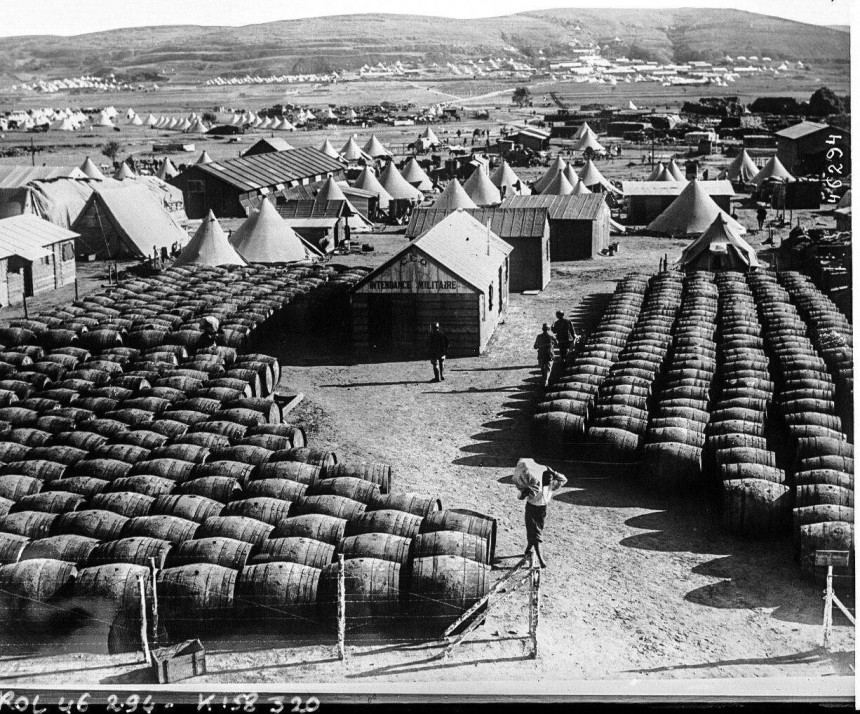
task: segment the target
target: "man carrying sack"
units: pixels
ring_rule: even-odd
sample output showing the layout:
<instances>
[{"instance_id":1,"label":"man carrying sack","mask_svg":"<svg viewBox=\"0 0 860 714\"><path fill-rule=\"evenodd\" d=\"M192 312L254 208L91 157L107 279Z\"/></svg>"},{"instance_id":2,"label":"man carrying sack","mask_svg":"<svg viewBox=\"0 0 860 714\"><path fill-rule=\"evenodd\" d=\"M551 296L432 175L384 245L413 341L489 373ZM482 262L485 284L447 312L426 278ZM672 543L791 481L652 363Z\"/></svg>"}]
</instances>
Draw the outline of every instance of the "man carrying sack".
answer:
<instances>
[{"instance_id":1,"label":"man carrying sack","mask_svg":"<svg viewBox=\"0 0 860 714\"><path fill-rule=\"evenodd\" d=\"M513 477L513 482L520 492L519 499L526 499L525 514L525 521L527 541L526 555L530 554L533 548L542 568L547 567L541 551L542 535L545 524L547 508L554 492L567 483L567 478L552 469L536 463L533 459L523 458L518 461Z\"/></svg>"}]
</instances>

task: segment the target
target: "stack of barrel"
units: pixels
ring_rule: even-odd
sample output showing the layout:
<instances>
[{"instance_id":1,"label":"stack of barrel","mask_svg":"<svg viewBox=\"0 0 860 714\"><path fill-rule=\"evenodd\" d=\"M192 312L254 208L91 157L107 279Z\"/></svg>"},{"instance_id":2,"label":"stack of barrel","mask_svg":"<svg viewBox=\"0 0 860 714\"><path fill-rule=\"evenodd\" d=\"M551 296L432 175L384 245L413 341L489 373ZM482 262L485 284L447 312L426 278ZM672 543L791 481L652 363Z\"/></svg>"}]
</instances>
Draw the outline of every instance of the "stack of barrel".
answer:
<instances>
[{"instance_id":1,"label":"stack of barrel","mask_svg":"<svg viewBox=\"0 0 860 714\"><path fill-rule=\"evenodd\" d=\"M710 391L716 368L716 347L715 338L718 296L713 274L704 270L686 274L680 314L676 322L673 341L665 375L659 382L655 405L645 438L644 458L650 480L656 488L671 490L689 488L700 484L702 471L702 457L709 414Z\"/></svg>"},{"instance_id":2,"label":"stack of barrel","mask_svg":"<svg viewBox=\"0 0 860 714\"><path fill-rule=\"evenodd\" d=\"M599 389L624 346L639 316L648 282L646 277L632 272L619 282L598 325L574 356L563 376L546 393L545 397L537 407L532 423L532 441L541 452L568 455L572 446L584 437L587 418Z\"/></svg>"},{"instance_id":3,"label":"stack of barrel","mask_svg":"<svg viewBox=\"0 0 860 714\"><path fill-rule=\"evenodd\" d=\"M651 278L639 318L616 362L612 365L606 378L601 384L588 420L587 440L594 451L596 460L633 462L640 454L642 441L647 428L652 385L660 373L672 340L672 332L681 301L682 275L674 271L664 271ZM678 396L684 396L687 388L681 388Z\"/></svg>"},{"instance_id":4,"label":"stack of barrel","mask_svg":"<svg viewBox=\"0 0 860 714\"><path fill-rule=\"evenodd\" d=\"M800 558L802 572L815 576L815 551L820 550L843 550L852 553L851 564L843 575L853 574L853 444L848 441L836 408L834 378L807 334L807 326L792 303L788 292L778 284L776 274L765 272L750 276L749 282L758 300L767 339L774 358L778 380L777 400L782 418L790 435L795 473L794 523L796 551Z\"/></svg>"},{"instance_id":5,"label":"stack of barrel","mask_svg":"<svg viewBox=\"0 0 860 714\"><path fill-rule=\"evenodd\" d=\"M768 437L768 412L773 399L773 386L754 297L742 273L721 271L716 277L719 294L718 338L716 388L712 411L706 433L706 460L709 467L715 470L722 493L722 516L725 527L731 532L751 537L771 537L783 532L789 510L789 490L785 484L786 472L778 466L776 453L770 448Z\"/></svg>"}]
</instances>

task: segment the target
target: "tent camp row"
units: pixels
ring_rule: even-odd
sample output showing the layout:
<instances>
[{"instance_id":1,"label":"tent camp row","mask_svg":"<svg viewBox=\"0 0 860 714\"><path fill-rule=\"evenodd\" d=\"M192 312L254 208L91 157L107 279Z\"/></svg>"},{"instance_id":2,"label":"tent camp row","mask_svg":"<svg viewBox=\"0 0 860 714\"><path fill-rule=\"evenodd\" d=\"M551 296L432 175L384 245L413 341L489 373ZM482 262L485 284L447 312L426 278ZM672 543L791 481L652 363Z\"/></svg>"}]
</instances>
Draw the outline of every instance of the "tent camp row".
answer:
<instances>
[{"instance_id":1,"label":"tent camp row","mask_svg":"<svg viewBox=\"0 0 860 714\"><path fill-rule=\"evenodd\" d=\"M619 191L599 170L591 158L587 159L584 166L577 172L559 155L553 161L542 177L535 181L531 188L532 192L540 194L566 195L596 191L602 191L618 193ZM581 181L582 187L578 186Z\"/></svg>"}]
</instances>

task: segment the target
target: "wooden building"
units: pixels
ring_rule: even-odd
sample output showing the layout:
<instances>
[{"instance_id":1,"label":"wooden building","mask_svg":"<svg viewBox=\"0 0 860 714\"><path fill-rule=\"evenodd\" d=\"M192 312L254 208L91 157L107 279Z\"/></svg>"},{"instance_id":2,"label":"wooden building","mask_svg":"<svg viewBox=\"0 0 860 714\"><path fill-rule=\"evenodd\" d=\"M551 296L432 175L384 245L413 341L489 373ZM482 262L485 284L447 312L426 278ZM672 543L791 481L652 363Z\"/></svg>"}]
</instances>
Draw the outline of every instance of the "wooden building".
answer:
<instances>
[{"instance_id":1,"label":"wooden building","mask_svg":"<svg viewBox=\"0 0 860 714\"><path fill-rule=\"evenodd\" d=\"M850 132L825 124L805 121L777 132L777 157L786 169L794 175L818 174L824 172L830 178L843 180L851 173Z\"/></svg>"},{"instance_id":2,"label":"wooden building","mask_svg":"<svg viewBox=\"0 0 860 714\"><path fill-rule=\"evenodd\" d=\"M474 356L483 352L507 308L509 295L509 256L513 249L466 212L458 211L449 215L355 285L352 294L353 338L357 349L397 349L415 358L424 357L426 340L433 322L438 322L450 341L449 356Z\"/></svg>"},{"instance_id":3,"label":"wooden building","mask_svg":"<svg viewBox=\"0 0 860 714\"><path fill-rule=\"evenodd\" d=\"M279 137L263 137L242 154L246 157L261 154L274 153L291 150L295 148L284 139Z\"/></svg>"},{"instance_id":4,"label":"wooden building","mask_svg":"<svg viewBox=\"0 0 860 714\"><path fill-rule=\"evenodd\" d=\"M173 179L173 183L182 189L185 200L185 209L189 218L203 218L211 210L220 218L237 217L244 218L247 214L246 206L249 199L272 194L289 187L321 181L332 175L337 181L345 178L343 163L311 147L305 147L285 151L267 152L203 164L194 164Z\"/></svg>"},{"instance_id":5,"label":"wooden building","mask_svg":"<svg viewBox=\"0 0 860 714\"><path fill-rule=\"evenodd\" d=\"M76 277L75 244L77 234L31 214L24 214L0 220L0 306L19 304L26 298L73 283Z\"/></svg>"},{"instance_id":6,"label":"wooden building","mask_svg":"<svg viewBox=\"0 0 860 714\"><path fill-rule=\"evenodd\" d=\"M550 232L546 208L540 207L462 209L484 226L489 222L491 231L514 248L509 258L510 268L509 288L511 292L521 292L527 290L544 290L550 279ZM406 231L407 238L414 240L443 220L450 212L444 209L417 208L413 213Z\"/></svg>"},{"instance_id":7,"label":"wooden building","mask_svg":"<svg viewBox=\"0 0 860 714\"><path fill-rule=\"evenodd\" d=\"M279 216L301 237L324 252L330 252L352 236L349 218L352 214L349 202L344 200L298 199L275 203Z\"/></svg>"},{"instance_id":8,"label":"wooden building","mask_svg":"<svg viewBox=\"0 0 860 714\"><path fill-rule=\"evenodd\" d=\"M550 260L555 262L593 258L609 244L611 214L602 194L563 195L543 195L511 196L502 201L501 208L544 208L547 212L549 228Z\"/></svg>"},{"instance_id":9,"label":"wooden building","mask_svg":"<svg viewBox=\"0 0 860 714\"><path fill-rule=\"evenodd\" d=\"M524 127L515 133L507 136L506 138L523 147L538 152L548 150L550 141L550 132L545 131L532 127Z\"/></svg>"},{"instance_id":10,"label":"wooden building","mask_svg":"<svg viewBox=\"0 0 860 714\"><path fill-rule=\"evenodd\" d=\"M651 222L673 203L687 185L687 181L622 181L622 192L628 201L627 223L634 225L643 225ZM698 181L701 187L724 212L731 214L731 200L736 194L731 182L727 180Z\"/></svg>"}]
</instances>

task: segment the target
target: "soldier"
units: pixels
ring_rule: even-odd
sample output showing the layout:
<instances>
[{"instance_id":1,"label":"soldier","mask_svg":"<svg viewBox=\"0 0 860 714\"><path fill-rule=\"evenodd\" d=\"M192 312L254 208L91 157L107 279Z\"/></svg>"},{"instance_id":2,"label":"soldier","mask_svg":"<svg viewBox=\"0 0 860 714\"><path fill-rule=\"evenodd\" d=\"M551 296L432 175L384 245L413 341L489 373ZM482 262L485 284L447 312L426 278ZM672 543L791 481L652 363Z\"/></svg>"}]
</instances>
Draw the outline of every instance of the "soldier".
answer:
<instances>
[{"instance_id":1,"label":"soldier","mask_svg":"<svg viewBox=\"0 0 860 714\"><path fill-rule=\"evenodd\" d=\"M447 337L440 329L440 324L437 322L433 324L431 332L428 338L428 352L431 363L433 367L434 375L433 382L444 381L444 363L449 346L449 341Z\"/></svg>"}]
</instances>

